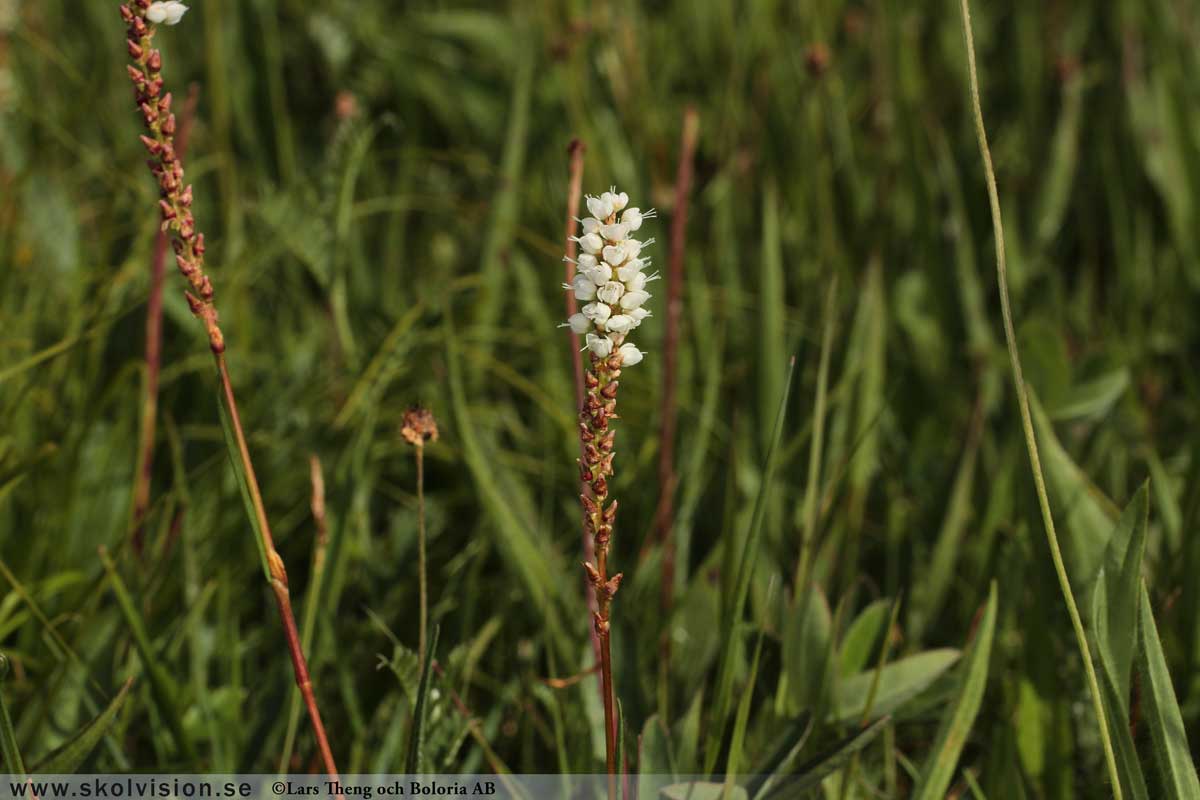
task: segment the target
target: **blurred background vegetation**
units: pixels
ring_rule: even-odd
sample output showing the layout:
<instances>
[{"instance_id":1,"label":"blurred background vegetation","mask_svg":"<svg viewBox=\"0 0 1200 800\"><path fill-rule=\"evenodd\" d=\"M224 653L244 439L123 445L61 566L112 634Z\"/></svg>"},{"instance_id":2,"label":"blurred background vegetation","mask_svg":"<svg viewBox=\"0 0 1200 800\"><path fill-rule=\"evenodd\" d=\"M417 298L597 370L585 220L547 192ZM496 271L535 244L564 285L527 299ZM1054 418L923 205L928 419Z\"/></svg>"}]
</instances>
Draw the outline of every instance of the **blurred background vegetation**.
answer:
<instances>
[{"instance_id":1,"label":"blurred background vegetation","mask_svg":"<svg viewBox=\"0 0 1200 800\"><path fill-rule=\"evenodd\" d=\"M599 702L592 667L580 554L572 364L560 291L569 141L586 143L585 192L616 185L642 207L657 206L655 266L665 267L683 116L692 105L700 122L682 294L673 541L679 560L664 612L653 516L658 505L664 284L637 339L650 356L623 377L615 494L621 505L614 559L627 578L614 608L616 671L630 762L649 772L799 772L802 762L837 767L821 786L829 796L906 795L971 672L963 657L995 581L997 596L984 691L952 787L990 797L1102 797L1106 781L1094 716L1038 514L999 322L990 216L970 115L958 6L952 2L731 0L459 3L370 0L197 0L181 24L156 36L176 98L197 86L197 117L187 162L245 424L298 609L312 604L310 665L342 771L402 770L417 688L416 465L398 427L410 403L432 408L443 436L426 448L432 614L441 631L426 753L430 770L597 771L604 761ZM129 547L144 369L144 324L157 217L128 82L122 24L114 2L0 0L0 643L14 667L2 691L28 762L35 763L107 706L127 676L139 678L83 769L275 770L283 750L295 686L224 446L204 328L189 316L177 275L167 274L160 410L144 556ZM1149 523L1143 572L1186 729L1200 721L1200 491L1197 291L1200 266L1200 9L1185 0L1023 1L974 8L984 102L1003 202L1014 306L1057 518L1084 615L1115 517L1149 478ZM312 596L309 454L324 463L330 536L325 578ZM806 493L822 333L833 331L816 495ZM808 500L815 510L812 610L802 615L795 580ZM797 357L774 483L764 488L764 462L791 355ZM820 757L886 710L850 766ZM1134 745L1152 763L1140 678L1128 707ZM741 558L755 565L744 616L733 613ZM302 724L289 769L314 768L311 736ZM728 655L732 680L722 697L717 662Z\"/></svg>"}]
</instances>

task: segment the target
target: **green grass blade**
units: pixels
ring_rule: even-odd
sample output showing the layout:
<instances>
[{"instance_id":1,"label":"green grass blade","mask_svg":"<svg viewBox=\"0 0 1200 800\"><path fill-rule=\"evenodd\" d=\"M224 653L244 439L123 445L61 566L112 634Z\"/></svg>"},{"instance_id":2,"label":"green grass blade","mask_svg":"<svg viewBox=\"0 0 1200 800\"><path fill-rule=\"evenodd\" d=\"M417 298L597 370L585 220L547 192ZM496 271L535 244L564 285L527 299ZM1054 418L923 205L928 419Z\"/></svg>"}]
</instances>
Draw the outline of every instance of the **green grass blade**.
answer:
<instances>
[{"instance_id":1,"label":"green grass blade","mask_svg":"<svg viewBox=\"0 0 1200 800\"><path fill-rule=\"evenodd\" d=\"M797 771L799 777L795 780L785 781L767 797L780 799L798 797L801 793L818 785L828 776L849 762L852 757L872 742L885 728L891 722L890 717L884 716L864 728L841 740L820 755L801 766Z\"/></svg>"},{"instance_id":2,"label":"green grass blade","mask_svg":"<svg viewBox=\"0 0 1200 800\"><path fill-rule=\"evenodd\" d=\"M723 624L726 644L721 653L715 697L716 710L710 724L706 748L704 774L711 774L717 758L727 719L732 693L734 655L736 650L734 631L743 614L753 572L762 538L762 523L777 464L776 454L782 434L795 364L794 356L790 363L775 419L774 428L766 456L762 479L756 499L749 529L742 550L735 581L732 601Z\"/></svg>"},{"instance_id":3,"label":"green grass blade","mask_svg":"<svg viewBox=\"0 0 1200 800\"><path fill-rule=\"evenodd\" d=\"M176 687L164 664L163 660L152 644L141 613L106 548L100 547L99 554L104 568L109 578L109 582L133 639L150 684L151 691L157 705L164 716L175 743L186 758L191 759L192 747L182 722L182 715L176 699L178 695Z\"/></svg>"},{"instance_id":4,"label":"green grass blade","mask_svg":"<svg viewBox=\"0 0 1200 800\"><path fill-rule=\"evenodd\" d=\"M100 742L116 721L126 701L134 678L129 678L109 705L101 714L88 723L74 736L34 765L33 772L39 774L67 774L74 773Z\"/></svg>"},{"instance_id":5,"label":"green grass blade","mask_svg":"<svg viewBox=\"0 0 1200 800\"><path fill-rule=\"evenodd\" d=\"M431 634L428 649L426 653L419 683L413 717L413 722L406 764L406 772L410 775L423 774L425 759L426 726L429 707L429 696L432 686L433 664L441 626L435 625Z\"/></svg>"},{"instance_id":6,"label":"green grass blade","mask_svg":"<svg viewBox=\"0 0 1200 800\"><path fill-rule=\"evenodd\" d=\"M945 715L930 757L911 796L917 800L936 800L945 796L950 784L961 753L980 708L986 686L997 612L997 589L994 580L990 587L987 603L977 633L964 658L964 670L957 698Z\"/></svg>"},{"instance_id":7,"label":"green grass blade","mask_svg":"<svg viewBox=\"0 0 1200 800\"><path fill-rule=\"evenodd\" d=\"M1185 728L1167 667L1147 591L1143 583L1139 615L1139 666L1144 688L1142 695L1146 721L1151 733L1163 791L1174 800L1200 800L1200 784L1189 748Z\"/></svg>"},{"instance_id":8,"label":"green grass blade","mask_svg":"<svg viewBox=\"0 0 1200 800\"><path fill-rule=\"evenodd\" d=\"M12 722L2 691L0 691L0 751L6 771L10 774L23 777L26 773L24 765L16 739L15 731ZM0 684L6 678L9 671L9 662L7 656L0 652Z\"/></svg>"},{"instance_id":9,"label":"green grass blade","mask_svg":"<svg viewBox=\"0 0 1200 800\"><path fill-rule=\"evenodd\" d=\"M1141 581L1141 567L1146 544L1149 507L1149 493L1147 485L1143 484L1123 512L1107 548L1103 573L1105 610L1103 622L1106 635L1102 636L1096 631L1102 658L1107 660L1118 695L1122 700L1122 708L1128 716L1131 669L1137 643L1137 619Z\"/></svg>"},{"instance_id":10,"label":"green grass blade","mask_svg":"<svg viewBox=\"0 0 1200 800\"><path fill-rule=\"evenodd\" d=\"M270 568L265 547L265 540L255 511L247 478L242 464L241 455L233 429L230 412L226 405L224 393L218 387L217 394L217 404L229 460L241 495L246 513L254 534L253 538L259 555L264 577L269 586L271 579ZM221 379L218 375L218 386Z\"/></svg>"}]
</instances>

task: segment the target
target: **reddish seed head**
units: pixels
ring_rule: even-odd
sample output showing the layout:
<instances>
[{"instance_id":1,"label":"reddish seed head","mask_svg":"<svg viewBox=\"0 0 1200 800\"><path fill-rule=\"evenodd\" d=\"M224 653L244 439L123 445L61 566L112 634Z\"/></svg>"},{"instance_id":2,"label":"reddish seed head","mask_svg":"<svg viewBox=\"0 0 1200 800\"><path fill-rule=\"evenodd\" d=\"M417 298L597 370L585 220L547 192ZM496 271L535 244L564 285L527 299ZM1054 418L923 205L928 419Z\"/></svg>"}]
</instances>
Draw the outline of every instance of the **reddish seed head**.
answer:
<instances>
[{"instance_id":1,"label":"reddish seed head","mask_svg":"<svg viewBox=\"0 0 1200 800\"><path fill-rule=\"evenodd\" d=\"M136 86L142 86L145 82L145 75L138 69L131 65L127 65L127 71L131 79Z\"/></svg>"},{"instance_id":2,"label":"reddish seed head","mask_svg":"<svg viewBox=\"0 0 1200 800\"><path fill-rule=\"evenodd\" d=\"M135 16L130 24L130 28L139 39L145 36L147 32L147 28L143 18L139 16Z\"/></svg>"},{"instance_id":3,"label":"reddish seed head","mask_svg":"<svg viewBox=\"0 0 1200 800\"><path fill-rule=\"evenodd\" d=\"M150 51L147 61L147 65L151 72L160 72L162 64L160 51L156 49Z\"/></svg>"},{"instance_id":4,"label":"reddish seed head","mask_svg":"<svg viewBox=\"0 0 1200 800\"><path fill-rule=\"evenodd\" d=\"M140 135L140 139L151 155L157 155L162 148L161 144L155 140L145 135Z\"/></svg>"},{"instance_id":5,"label":"reddish seed head","mask_svg":"<svg viewBox=\"0 0 1200 800\"><path fill-rule=\"evenodd\" d=\"M580 471L581 479L585 482L591 482L594 476L591 470L584 464L580 463Z\"/></svg>"},{"instance_id":6,"label":"reddish seed head","mask_svg":"<svg viewBox=\"0 0 1200 800\"><path fill-rule=\"evenodd\" d=\"M211 301L214 295L214 290L208 276L203 276L201 283L201 296L207 301Z\"/></svg>"},{"instance_id":7,"label":"reddish seed head","mask_svg":"<svg viewBox=\"0 0 1200 800\"><path fill-rule=\"evenodd\" d=\"M173 219L176 217L176 213L173 207L165 200L160 200L160 208L164 221L168 221Z\"/></svg>"},{"instance_id":8,"label":"reddish seed head","mask_svg":"<svg viewBox=\"0 0 1200 800\"><path fill-rule=\"evenodd\" d=\"M184 292L191 311L194 315L199 315L203 307L203 303L197 298L189 292Z\"/></svg>"},{"instance_id":9,"label":"reddish seed head","mask_svg":"<svg viewBox=\"0 0 1200 800\"><path fill-rule=\"evenodd\" d=\"M174 114L170 114L164 121L162 127L162 132L168 136L173 136L176 130L176 122Z\"/></svg>"},{"instance_id":10,"label":"reddish seed head","mask_svg":"<svg viewBox=\"0 0 1200 800\"><path fill-rule=\"evenodd\" d=\"M603 516L604 522L610 525L615 521L618 505L618 500L613 500L611 504L605 509Z\"/></svg>"},{"instance_id":11,"label":"reddish seed head","mask_svg":"<svg viewBox=\"0 0 1200 800\"><path fill-rule=\"evenodd\" d=\"M127 40L127 46L130 57L134 59L140 59L142 56L144 51L137 43L132 40Z\"/></svg>"},{"instance_id":12,"label":"reddish seed head","mask_svg":"<svg viewBox=\"0 0 1200 800\"><path fill-rule=\"evenodd\" d=\"M600 393L606 398L612 399L616 396L619 383L616 381L612 381L603 388Z\"/></svg>"},{"instance_id":13,"label":"reddish seed head","mask_svg":"<svg viewBox=\"0 0 1200 800\"><path fill-rule=\"evenodd\" d=\"M204 237L203 233L199 233L196 237L193 247L194 252L199 256L201 256L205 253Z\"/></svg>"},{"instance_id":14,"label":"reddish seed head","mask_svg":"<svg viewBox=\"0 0 1200 800\"><path fill-rule=\"evenodd\" d=\"M191 206L193 198L192 187L190 184L181 193L179 202L185 206Z\"/></svg>"},{"instance_id":15,"label":"reddish seed head","mask_svg":"<svg viewBox=\"0 0 1200 800\"><path fill-rule=\"evenodd\" d=\"M139 108L147 125L149 125L156 121L158 117L157 112L148 103L141 103Z\"/></svg>"},{"instance_id":16,"label":"reddish seed head","mask_svg":"<svg viewBox=\"0 0 1200 800\"><path fill-rule=\"evenodd\" d=\"M133 13L129 7L125 5L120 5L120 14L124 22L130 23L134 17Z\"/></svg>"},{"instance_id":17,"label":"reddish seed head","mask_svg":"<svg viewBox=\"0 0 1200 800\"><path fill-rule=\"evenodd\" d=\"M194 236L194 225L191 219L186 219L181 222L179 229L179 234L182 239L189 240Z\"/></svg>"},{"instance_id":18,"label":"reddish seed head","mask_svg":"<svg viewBox=\"0 0 1200 800\"><path fill-rule=\"evenodd\" d=\"M159 112L165 114L169 112L171 107L173 98L171 92L166 92L159 101Z\"/></svg>"}]
</instances>

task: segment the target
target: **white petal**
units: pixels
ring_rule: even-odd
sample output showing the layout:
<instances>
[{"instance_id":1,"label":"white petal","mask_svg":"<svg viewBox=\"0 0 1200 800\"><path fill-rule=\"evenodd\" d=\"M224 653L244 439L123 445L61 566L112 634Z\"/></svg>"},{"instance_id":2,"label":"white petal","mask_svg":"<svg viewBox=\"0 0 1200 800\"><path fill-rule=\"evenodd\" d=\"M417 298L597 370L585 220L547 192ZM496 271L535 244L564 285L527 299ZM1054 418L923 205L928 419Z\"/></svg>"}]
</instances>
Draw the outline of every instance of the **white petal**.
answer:
<instances>
[{"instance_id":1,"label":"white petal","mask_svg":"<svg viewBox=\"0 0 1200 800\"><path fill-rule=\"evenodd\" d=\"M643 272L638 272L627 280L623 281L628 291L642 291L647 283L647 277Z\"/></svg>"},{"instance_id":2,"label":"white petal","mask_svg":"<svg viewBox=\"0 0 1200 800\"><path fill-rule=\"evenodd\" d=\"M586 342L587 348L601 358L607 357L612 352L612 341L606 336L588 333L586 337Z\"/></svg>"},{"instance_id":3,"label":"white petal","mask_svg":"<svg viewBox=\"0 0 1200 800\"><path fill-rule=\"evenodd\" d=\"M627 193L623 192L614 195L614 201L613 206L615 211L619 212L627 206L629 199Z\"/></svg>"},{"instance_id":4,"label":"white petal","mask_svg":"<svg viewBox=\"0 0 1200 800\"><path fill-rule=\"evenodd\" d=\"M650 293L643 291L636 291L632 292L624 293L620 300L620 304L621 308L626 310L635 309L641 306L644 302L650 298ZM606 284L607 285L598 291L602 291L610 284Z\"/></svg>"},{"instance_id":5,"label":"white petal","mask_svg":"<svg viewBox=\"0 0 1200 800\"><path fill-rule=\"evenodd\" d=\"M572 331L577 335L581 335L592 329L592 323L586 316L581 313L575 313L569 317L568 324Z\"/></svg>"},{"instance_id":6,"label":"white petal","mask_svg":"<svg viewBox=\"0 0 1200 800\"><path fill-rule=\"evenodd\" d=\"M601 227L600 232L603 237L609 241L614 242L618 242L624 240L628 234L627 226L615 223L613 224L605 225Z\"/></svg>"},{"instance_id":7,"label":"white petal","mask_svg":"<svg viewBox=\"0 0 1200 800\"><path fill-rule=\"evenodd\" d=\"M587 205L591 215L601 221L605 220L613 214L612 201L610 199L606 201L603 194L601 197L593 197L589 196L587 199Z\"/></svg>"},{"instance_id":8,"label":"white petal","mask_svg":"<svg viewBox=\"0 0 1200 800\"><path fill-rule=\"evenodd\" d=\"M581 313L588 319L597 324L602 325L607 321L612 313L612 309L608 304L593 302L584 306Z\"/></svg>"},{"instance_id":9,"label":"white petal","mask_svg":"<svg viewBox=\"0 0 1200 800\"><path fill-rule=\"evenodd\" d=\"M650 311L643 307L639 307L637 308L626 310L627 315L631 316L639 325L642 320L652 315Z\"/></svg>"},{"instance_id":10,"label":"white petal","mask_svg":"<svg viewBox=\"0 0 1200 800\"><path fill-rule=\"evenodd\" d=\"M639 255L644 243L635 239L626 239L621 244L628 258L637 258Z\"/></svg>"},{"instance_id":11,"label":"white petal","mask_svg":"<svg viewBox=\"0 0 1200 800\"><path fill-rule=\"evenodd\" d=\"M626 259L627 255L627 251L623 245L620 244L616 245L606 245L603 249L603 257L605 261L612 265L617 266L621 265Z\"/></svg>"},{"instance_id":12,"label":"white petal","mask_svg":"<svg viewBox=\"0 0 1200 800\"><path fill-rule=\"evenodd\" d=\"M597 287L595 283L588 279L585 275L580 274L575 276L572 282L572 286L576 299L582 301L588 301L592 300L596 297Z\"/></svg>"},{"instance_id":13,"label":"white petal","mask_svg":"<svg viewBox=\"0 0 1200 800\"><path fill-rule=\"evenodd\" d=\"M621 217L621 222L627 226L630 231L637 231L641 227L643 219L639 208L633 207L625 210Z\"/></svg>"},{"instance_id":14,"label":"white petal","mask_svg":"<svg viewBox=\"0 0 1200 800\"><path fill-rule=\"evenodd\" d=\"M597 219L593 217L586 217L581 222L582 228L585 234L593 233L598 231L602 223Z\"/></svg>"},{"instance_id":15,"label":"white petal","mask_svg":"<svg viewBox=\"0 0 1200 800\"><path fill-rule=\"evenodd\" d=\"M577 260L577 265L581 270L588 267L594 267L598 262L596 255L584 253L579 256Z\"/></svg>"},{"instance_id":16,"label":"white petal","mask_svg":"<svg viewBox=\"0 0 1200 800\"><path fill-rule=\"evenodd\" d=\"M608 331L622 334L627 332L636 325L635 319L622 313L611 317L607 322L605 326Z\"/></svg>"},{"instance_id":17,"label":"white petal","mask_svg":"<svg viewBox=\"0 0 1200 800\"><path fill-rule=\"evenodd\" d=\"M623 284L614 281L610 281L597 289L597 298L602 302L612 305L620 301L625 293L625 288Z\"/></svg>"},{"instance_id":18,"label":"white petal","mask_svg":"<svg viewBox=\"0 0 1200 800\"><path fill-rule=\"evenodd\" d=\"M643 360L643 353L636 346L631 343L625 343L619 349L619 353L622 359L622 366L631 366L635 365Z\"/></svg>"},{"instance_id":19,"label":"white petal","mask_svg":"<svg viewBox=\"0 0 1200 800\"><path fill-rule=\"evenodd\" d=\"M593 282L599 286L604 284L612 279L612 269L606 262L600 262L594 266L586 268L580 270L580 272L588 277Z\"/></svg>"},{"instance_id":20,"label":"white petal","mask_svg":"<svg viewBox=\"0 0 1200 800\"><path fill-rule=\"evenodd\" d=\"M644 265L643 261L639 259L632 259L625 262L617 271L617 278L623 282L627 282L632 279L636 275L640 273Z\"/></svg>"},{"instance_id":21,"label":"white petal","mask_svg":"<svg viewBox=\"0 0 1200 800\"><path fill-rule=\"evenodd\" d=\"M596 254L603 248L603 241L597 233L590 233L579 239L579 243L583 250L588 254Z\"/></svg>"}]
</instances>

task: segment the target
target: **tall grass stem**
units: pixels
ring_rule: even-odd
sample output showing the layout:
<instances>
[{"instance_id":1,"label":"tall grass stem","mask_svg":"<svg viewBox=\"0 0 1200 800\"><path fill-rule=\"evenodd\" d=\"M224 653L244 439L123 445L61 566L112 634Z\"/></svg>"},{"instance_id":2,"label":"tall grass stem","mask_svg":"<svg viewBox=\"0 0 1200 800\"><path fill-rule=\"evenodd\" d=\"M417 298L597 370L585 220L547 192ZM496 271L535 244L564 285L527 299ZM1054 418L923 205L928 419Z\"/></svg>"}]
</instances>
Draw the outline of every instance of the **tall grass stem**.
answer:
<instances>
[{"instance_id":1,"label":"tall grass stem","mask_svg":"<svg viewBox=\"0 0 1200 800\"><path fill-rule=\"evenodd\" d=\"M1099 685L1086 636L1063 559L1050 507L1033 426L1029 401L1016 340L1007 282L1007 270L1002 217L995 174L982 112L974 43L968 0L960 0L961 17L967 52L970 93L975 128L984 169L993 224L997 266L997 277L1005 335L1032 473L1053 564L1070 618L1086 673L1110 780L1114 800L1122 800L1121 784Z\"/></svg>"}]
</instances>

